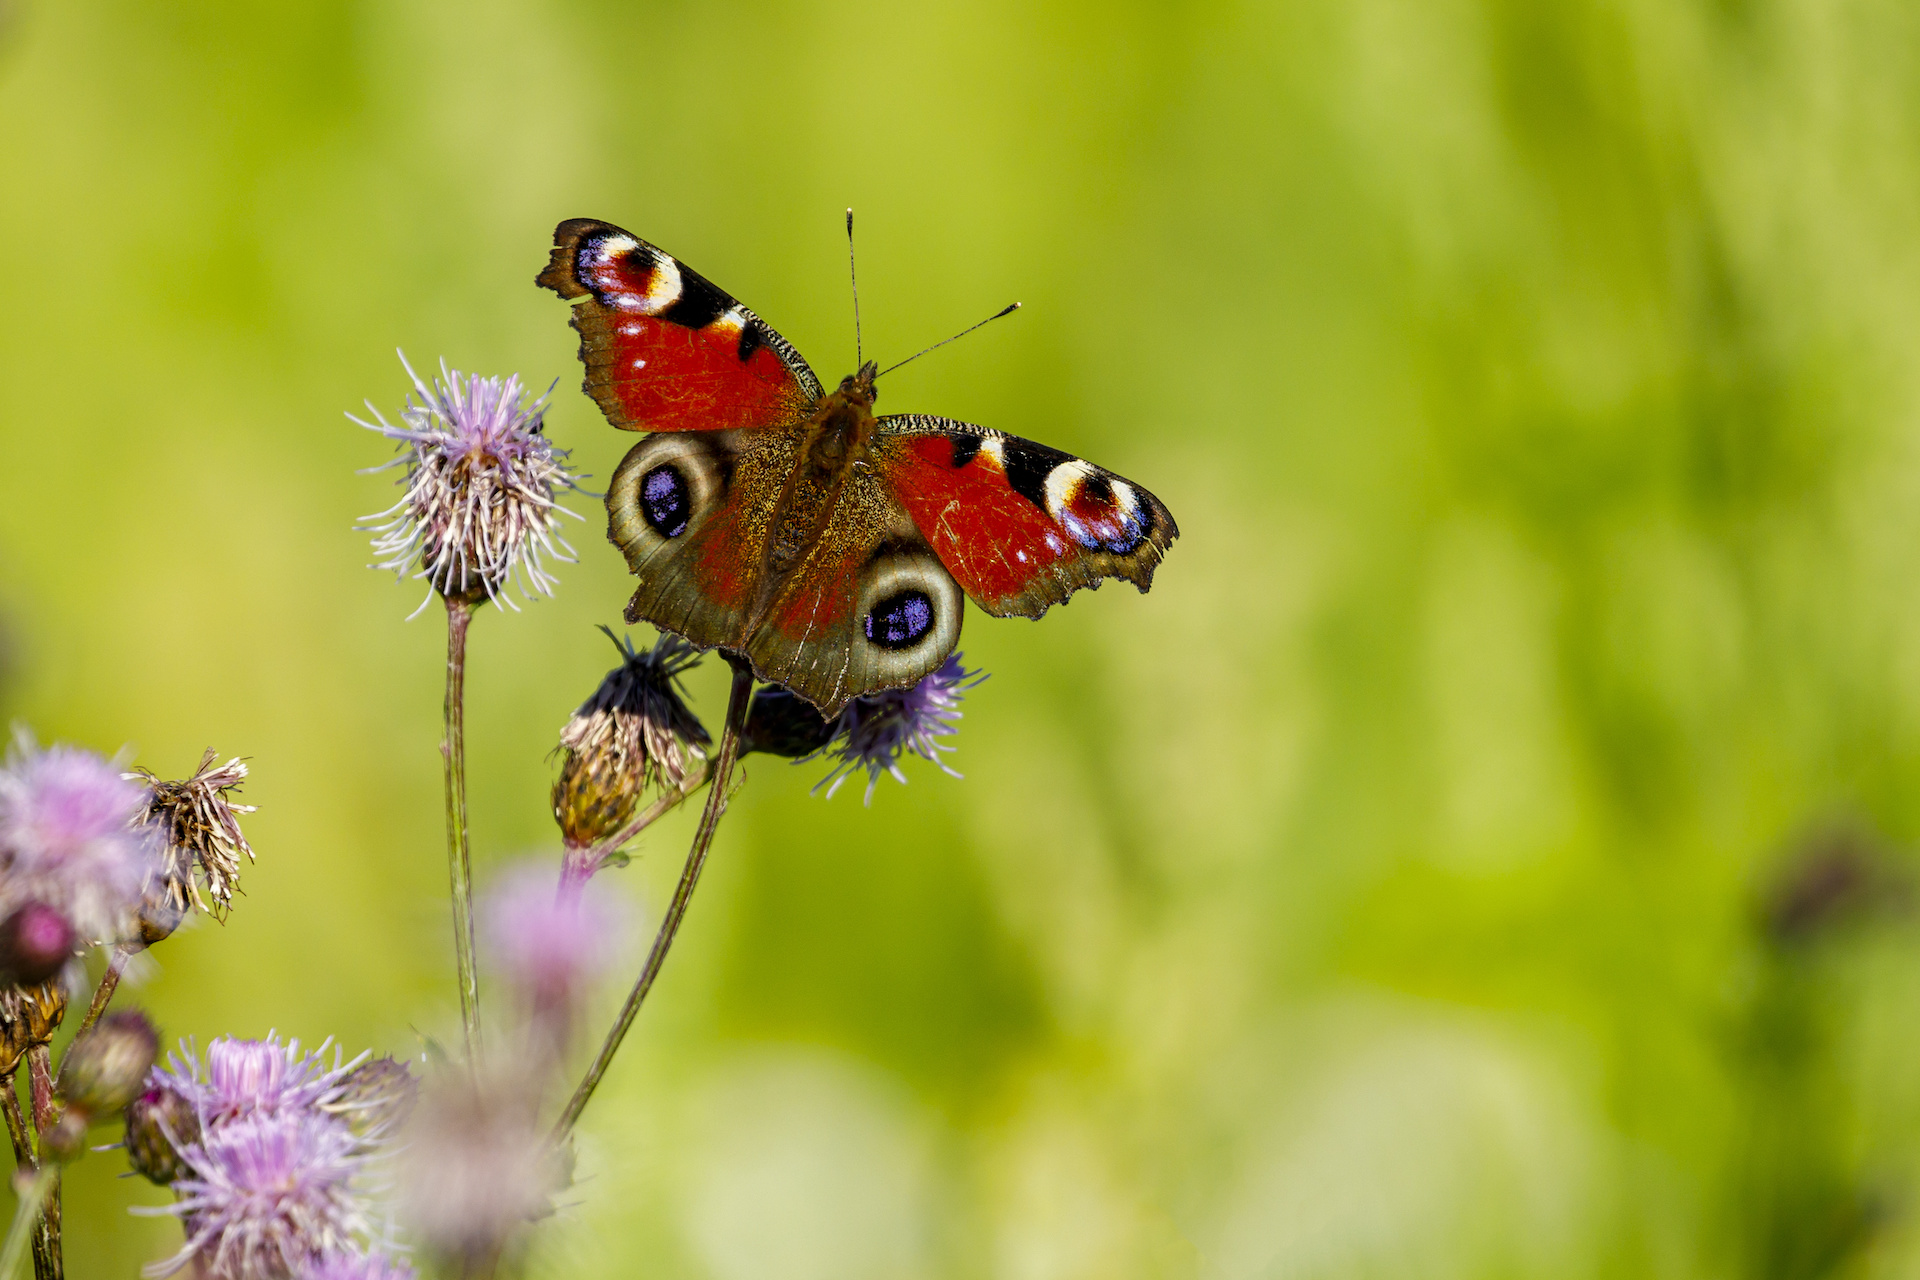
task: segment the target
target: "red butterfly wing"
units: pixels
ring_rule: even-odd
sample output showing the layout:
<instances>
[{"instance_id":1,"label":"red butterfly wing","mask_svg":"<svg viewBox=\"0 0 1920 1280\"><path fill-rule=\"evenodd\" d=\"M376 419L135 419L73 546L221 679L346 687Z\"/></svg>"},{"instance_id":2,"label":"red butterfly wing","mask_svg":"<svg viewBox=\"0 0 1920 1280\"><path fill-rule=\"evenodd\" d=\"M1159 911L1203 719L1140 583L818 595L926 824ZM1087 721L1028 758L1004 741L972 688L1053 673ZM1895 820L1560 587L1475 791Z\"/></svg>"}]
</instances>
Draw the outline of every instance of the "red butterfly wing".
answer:
<instances>
[{"instance_id":1,"label":"red butterfly wing","mask_svg":"<svg viewBox=\"0 0 1920 1280\"><path fill-rule=\"evenodd\" d=\"M943 564L975 603L993 615L1037 617L1082 587L1096 587L1105 577L1120 577L1148 591L1154 570L1179 531L1164 504L1141 487L1085 461L1046 446L975 425L923 415L882 416L870 456Z\"/></svg>"},{"instance_id":2,"label":"red butterfly wing","mask_svg":"<svg viewBox=\"0 0 1920 1280\"><path fill-rule=\"evenodd\" d=\"M680 431L756 428L804 419L822 392L817 378L792 346L754 313L699 274L633 234L600 220L574 219L559 224L550 261L536 282L574 303L573 325L581 334L580 357L588 372L583 385L615 427L631 430Z\"/></svg>"}]
</instances>

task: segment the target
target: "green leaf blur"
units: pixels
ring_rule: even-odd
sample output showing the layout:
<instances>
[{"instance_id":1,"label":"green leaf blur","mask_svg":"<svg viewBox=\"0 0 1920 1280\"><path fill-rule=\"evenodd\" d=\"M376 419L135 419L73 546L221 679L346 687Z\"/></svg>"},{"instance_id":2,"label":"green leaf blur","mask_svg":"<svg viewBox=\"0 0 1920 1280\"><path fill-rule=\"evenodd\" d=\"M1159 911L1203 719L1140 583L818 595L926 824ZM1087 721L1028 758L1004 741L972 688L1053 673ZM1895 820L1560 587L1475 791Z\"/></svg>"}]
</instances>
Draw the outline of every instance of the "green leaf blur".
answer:
<instances>
[{"instance_id":1,"label":"green leaf blur","mask_svg":"<svg viewBox=\"0 0 1920 1280\"><path fill-rule=\"evenodd\" d=\"M366 397L391 411L406 386L395 356L559 384L549 430L603 483L628 445L583 398L564 306L531 284L558 219L606 217L677 253L782 329L829 382L853 367L841 210L857 208L867 352L894 360L1018 298L1024 311L888 379L883 409L943 412L1078 451L1158 492L1184 530L1148 597L1113 584L1034 625L970 615L963 650L994 675L968 699L953 780L911 764L912 785L810 798L815 772L756 757L658 993L586 1118L573 1205L542 1229L532 1274L733 1279L1899 1276L1920 1268L1920 944L1904 911L1920 802L1920 14L1898 0L1275 0L1271 3L974 5L41 0L0 6L1 713L179 777L211 746L252 758L255 847L233 918L164 943L137 994L169 1036L282 1033L404 1053L453 1025L437 752L443 629L413 591L372 573L355 518L392 502L384 443L342 419ZM603 674L627 579L588 499L557 600L478 618L469 670L473 822L480 865L557 847L545 799L557 729ZM72 1275L124 1275L177 1246L178 1227L123 1212L166 1199L105 1152L77 1167L66 1205ZM692 827L681 814L616 878L657 911ZM725 674L710 662L692 685L716 730Z\"/></svg>"}]
</instances>

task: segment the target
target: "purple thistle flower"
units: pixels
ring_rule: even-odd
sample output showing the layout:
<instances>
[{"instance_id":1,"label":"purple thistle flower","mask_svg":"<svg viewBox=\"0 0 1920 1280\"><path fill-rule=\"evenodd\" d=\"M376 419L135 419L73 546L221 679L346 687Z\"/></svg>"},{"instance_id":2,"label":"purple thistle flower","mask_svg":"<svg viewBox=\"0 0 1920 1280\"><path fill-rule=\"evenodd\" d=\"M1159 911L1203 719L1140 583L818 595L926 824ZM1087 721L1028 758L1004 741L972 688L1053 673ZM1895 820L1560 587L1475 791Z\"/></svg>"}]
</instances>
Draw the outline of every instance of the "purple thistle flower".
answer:
<instances>
[{"instance_id":1,"label":"purple thistle flower","mask_svg":"<svg viewBox=\"0 0 1920 1280\"><path fill-rule=\"evenodd\" d=\"M299 1280L415 1280L416 1272L404 1259L394 1258L378 1251L368 1253L352 1252L333 1255L308 1268Z\"/></svg>"},{"instance_id":2,"label":"purple thistle flower","mask_svg":"<svg viewBox=\"0 0 1920 1280\"><path fill-rule=\"evenodd\" d=\"M536 1014L566 1014L617 957L620 940L627 934L627 915L613 898L589 884L563 884L550 864L526 862L500 876L482 903L481 941L499 969L519 991Z\"/></svg>"},{"instance_id":3,"label":"purple thistle flower","mask_svg":"<svg viewBox=\"0 0 1920 1280\"><path fill-rule=\"evenodd\" d=\"M298 1039L281 1044L273 1032L263 1040L244 1040L222 1035L207 1045L204 1079L190 1046L183 1045L186 1057L169 1052L169 1070L156 1070L152 1083L178 1093L193 1103L203 1126L212 1127L252 1113L279 1114L307 1110L318 1112L341 1097L347 1078L366 1055L343 1064L336 1048L332 1066L323 1059L330 1041L311 1054L301 1054Z\"/></svg>"},{"instance_id":4,"label":"purple thistle flower","mask_svg":"<svg viewBox=\"0 0 1920 1280\"><path fill-rule=\"evenodd\" d=\"M384 523L361 526L375 533L376 567L427 579L432 593L507 603L501 590L517 575L522 595L551 594L554 580L544 569L542 553L572 562L574 551L557 532L558 516L566 511L553 500L556 488L578 490L577 478L566 469L567 451L555 449L542 430L546 396L530 399L516 375L504 379L465 375L441 365L441 377L429 387L401 356L415 389L401 413L403 425L392 426L369 401L372 423L349 415L350 420L400 443L402 455L374 470L405 466L405 494L396 506L367 519Z\"/></svg>"},{"instance_id":5,"label":"purple thistle flower","mask_svg":"<svg viewBox=\"0 0 1920 1280\"><path fill-rule=\"evenodd\" d=\"M89 941L117 940L127 935L156 851L151 837L131 826L148 801L145 789L123 778L116 767L92 752L63 746L41 749L25 734L18 737L0 774L0 914L35 900L55 908Z\"/></svg>"},{"instance_id":6,"label":"purple thistle flower","mask_svg":"<svg viewBox=\"0 0 1920 1280\"><path fill-rule=\"evenodd\" d=\"M324 1259L353 1250L371 1228L363 1203L351 1185L366 1159L352 1133L337 1120L311 1111L258 1112L226 1122L178 1150L186 1171L172 1185L178 1201L167 1209L146 1209L149 1214L172 1213L182 1218L187 1241L176 1255L144 1270L149 1277L168 1276L194 1263L208 1280L298 1280Z\"/></svg>"},{"instance_id":7,"label":"purple thistle flower","mask_svg":"<svg viewBox=\"0 0 1920 1280\"><path fill-rule=\"evenodd\" d=\"M908 781L898 764L905 754L919 755L956 779L962 776L945 764L939 754L954 749L940 740L957 732L953 724L963 714L957 709L963 693L986 678L986 672L966 670L957 651L936 670L911 687L858 697L848 704L837 721L834 739L818 753L838 757L834 767L813 790L826 786L829 799L849 776L863 768L870 774L864 802L870 805L878 779L885 772L903 784Z\"/></svg>"}]
</instances>

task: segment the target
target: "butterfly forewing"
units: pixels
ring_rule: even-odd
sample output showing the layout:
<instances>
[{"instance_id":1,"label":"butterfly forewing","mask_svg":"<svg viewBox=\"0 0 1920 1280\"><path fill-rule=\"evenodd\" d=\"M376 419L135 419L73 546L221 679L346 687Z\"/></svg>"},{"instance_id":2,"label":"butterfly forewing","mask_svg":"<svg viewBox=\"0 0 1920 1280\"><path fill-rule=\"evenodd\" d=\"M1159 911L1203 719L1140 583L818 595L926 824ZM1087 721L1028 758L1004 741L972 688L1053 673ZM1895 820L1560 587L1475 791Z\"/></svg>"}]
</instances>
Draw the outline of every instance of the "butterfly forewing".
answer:
<instances>
[{"instance_id":1,"label":"butterfly forewing","mask_svg":"<svg viewBox=\"0 0 1920 1280\"><path fill-rule=\"evenodd\" d=\"M1039 616L1077 590L1116 576L1148 591L1154 570L1179 531L1165 505L1143 488L1100 467L1050 447L971 424L925 415L882 416L872 452L874 463L950 573L977 605L996 616Z\"/></svg>"},{"instance_id":2,"label":"butterfly forewing","mask_svg":"<svg viewBox=\"0 0 1920 1280\"><path fill-rule=\"evenodd\" d=\"M575 219L559 224L550 261L536 281L574 303L573 325L581 335L580 357L588 372L583 385L616 428L651 431L684 431L758 428L802 419L822 393L817 378L789 343L750 310L695 271L630 232L597 220Z\"/></svg>"}]
</instances>

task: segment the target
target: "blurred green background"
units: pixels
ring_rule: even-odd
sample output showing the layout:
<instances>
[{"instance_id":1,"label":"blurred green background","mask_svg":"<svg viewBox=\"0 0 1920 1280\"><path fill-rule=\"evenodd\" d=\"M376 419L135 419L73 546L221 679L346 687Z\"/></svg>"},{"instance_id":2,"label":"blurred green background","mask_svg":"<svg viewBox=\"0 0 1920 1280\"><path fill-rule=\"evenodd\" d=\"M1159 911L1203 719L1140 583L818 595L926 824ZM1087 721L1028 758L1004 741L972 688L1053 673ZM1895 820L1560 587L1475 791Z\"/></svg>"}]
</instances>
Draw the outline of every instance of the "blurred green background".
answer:
<instances>
[{"instance_id":1,"label":"blurred green background","mask_svg":"<svg viewBox=\"0 0 1920 1280\"><path fill-rule=\"evenodd\" d=\"M1920 14L1901 0L1322 0L1193 4L191 3L35 2L0 8L0 601L4 715L179 777L208 745L252 758L258 864L232 917L163 945L137 993L173 1035L284 1033L403 1053L452 1022L437 748L443 627L368 562L354 519L391 502L383 442L342 419L367 396L391 414L406 386L394 354L558 384L549 430L602 482L629 445L583 398L564 306L531 284L560 218L606 217L680 254L783 330L829 382L853 366L840 211L858 208L867 351L893 360L1018 297L1024 312L890 378L883 408L957 415L1080 452L1156 490L1184 529L1149 597L1112 585L1035 624L971 616L962 646L993 677L968 699L954 781L910 764L911 786L809 798L814 769L754 759L666 977L585 1123L578 1190L538 1238L535 1275L805 1280L911 1277L1809 1277L1920 1274L1920 938L1906 911L1920 790ZM627 580L589 498L558 598L476 624L469 718L476 856L484 867L556 847L545 800L556 730L604 671ZM178 1228L124 1213L166 1199L106 1153L83 1161L68 1196L71 1273L120 1276L177 1246ZM692 823L682 814L618 878L650 913L662 905ZM712 663L692 683L716 729L725 681Z\"/></svg>"}]
</instances>

